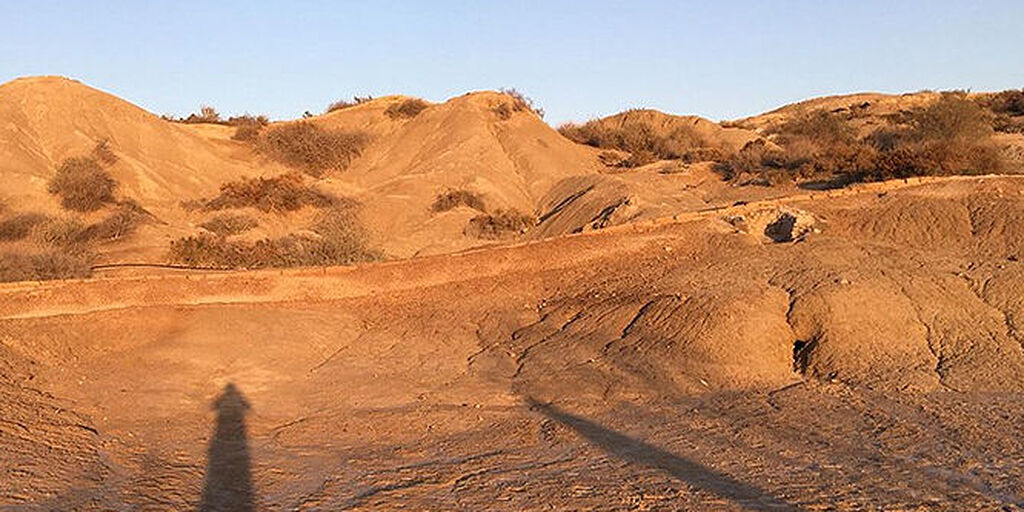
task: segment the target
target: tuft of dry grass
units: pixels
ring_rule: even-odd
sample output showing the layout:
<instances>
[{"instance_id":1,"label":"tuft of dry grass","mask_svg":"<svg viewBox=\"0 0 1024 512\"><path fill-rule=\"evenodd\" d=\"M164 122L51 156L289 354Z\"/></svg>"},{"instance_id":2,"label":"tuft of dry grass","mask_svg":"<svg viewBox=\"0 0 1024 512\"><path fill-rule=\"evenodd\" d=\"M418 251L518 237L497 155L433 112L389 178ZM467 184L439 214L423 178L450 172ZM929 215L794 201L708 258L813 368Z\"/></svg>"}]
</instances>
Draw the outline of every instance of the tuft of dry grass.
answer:
<instances>
[{"instance_id":1,"label":"tuft of dry grass","mask_svg":"<svg viewBox=\"0 0 1024 512\"><path fill-rule=\"evenodd\" d=\"M203 210L213 211L234 208L252 207L264 212L281 212L292 211L308 206L321 208L335 204L336 199L305 183L302 175L297 173L290 173L270 178L246 178L221 185L219 195L212 199L199 201L199 205Z\"/></svg>"},{"instance_id":2,"label":"tuft of dry grass","mask_svg":"<svg viewBox=\"0 0 1024 512\"><path fill-rule=\"evenodd\" d=\"M536 225L536 220L533 216L525 214L515 209L500 209L492 213L485 213L470 219L466 229L466 234L477 238L488 239L501 239L521 234L530 228Z\"/></svg>"},{"instance_id":3,"label":"tuft of dry grass","mask_svg":"<svg viewBox=\"0 0 1024 512\"><path fill-rule=\"evenodd\" d=\"M268 127L257 139L257 148L263 154L286 165L297 168L316 178L332 170L344 170L356 158L361 154L369 139L365 134L325 130L310 122L301 121Z\"/></svg>"},{"instance_id":4,"label":"tuft of dry grass","mask_svg":"<svg viewBox=\"0 0 1024 512\"><path fill-rule=\"evenodd\" d=\"M438 213L451 210L459 206L466 206L482 212L486 210L484 200L475 192L464 189L448 189L437 195L434 202L431 207L432 212Z\"/></svg>"},{"instance_id":5,"label":"tuft of dry grass","mask_svg":"<svg viewBox=\"0 0 1024 512\"><path fill-rule=\"evenodd\" d=\"M89 157L79 157L65 159L58 168L55 175L48 184L48 191L52 194L59 196L63 207L70 210L84 212L94 211L106 204L114 201L113 193L116 188L116 183L109 173L101 167L97 161Z\"/></svg>"},{"instance_id":6,"label":"tuft of dry grass","mask_svg":"<svg viewBox=\"0 0 1024 512\"><path fill-rule=\"evenodd\" d=\"M196 267L224 269L345 265L379 260L383 257L381 253L368 247L368 236L359 222L351 202L343 206L326 210L318 216L311 230L316 236L294 234L272 239L268 238L253 243L238 241L230 241L221 236L207 235L190 236L176 240L171 243L169 258L174 262Z\"/></svg>"},{"instance_id":7,"label":"tuft of dry grass","mask_svg":"<svg viewBox=\"0 0 1024 512\"><path fill-rule=\"evenodd\" d=\"M415 117L423 111L430 107L430 104L423 100L416 98L410 98L391 105L383 112L389 117L393 119L410 119Z\"/></svg>"},{"instance_id":8,"label":"tuft of dry grass","mask_svg":"<svg viewBox=\"0 0 1024 512\"><path fill-rule=\"evenodd\" d=\"M258 221L254 218L250 216L237 214L220 214L200 224L200 227L210 232L219 236L224 237L242 233L253 229L259 225Z\"/></svg>"}]
</instances>

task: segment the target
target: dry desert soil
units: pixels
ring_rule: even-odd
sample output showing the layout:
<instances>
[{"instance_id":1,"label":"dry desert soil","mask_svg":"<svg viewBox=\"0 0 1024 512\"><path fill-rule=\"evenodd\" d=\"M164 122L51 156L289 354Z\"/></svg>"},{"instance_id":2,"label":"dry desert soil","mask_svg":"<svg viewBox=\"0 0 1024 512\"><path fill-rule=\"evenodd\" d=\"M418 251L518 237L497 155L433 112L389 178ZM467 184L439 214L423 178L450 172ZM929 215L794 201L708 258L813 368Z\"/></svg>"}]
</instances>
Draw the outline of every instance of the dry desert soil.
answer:
<instances>
[{"instance_id":1,"label":"dry desert soil","mask_svg":"<svg viewBox=\"0 0 1024 512\"><path fill-rule=\"evenodd\" d=\"M659 161L628 170L604 166L602 150L569 141L528 110L500 107L511 99L502 93L470 93L401 119L385 114L401 97L380 98L306 120L325 129L361 130L371 140L346 169L307 179L325 193L356 199L369 244L384 255L378 262L294 268L204 269L168 261L169 242L198 232L211 213L184 203L214 196L225 182L290 171L232 136L232 126L172 122L70 79L37 76L0 85L0 217L29 212L60 218L70 215L46 187L58 164L106 139L118 158L109 168L119 194L146 209L148 218L131 235L95 245L89 277L0 283L0 510L1023 510L1024 497L1024 179L1014 165L999 175L914 177L822 190L792 185L740 185L719 179L709 162ZM718 151L733 151L762 136L759 130L793 109L869 103L887 112L932 100L926 95L820 98L730 125L646 111L629 113L665 130L687 125ZM440 191L471 188L493 209L516 209L535 218L527 230L487 239L466 228L482 212L465 204L440 213L430 207ZM315 207L282 213L240 208L259 222L248 241L307 229ZM4 242L6 251L28 250L29 239ZM1021 141L1007 137L1004 150L1020 154Z\"/></svg>"}]
</instances>

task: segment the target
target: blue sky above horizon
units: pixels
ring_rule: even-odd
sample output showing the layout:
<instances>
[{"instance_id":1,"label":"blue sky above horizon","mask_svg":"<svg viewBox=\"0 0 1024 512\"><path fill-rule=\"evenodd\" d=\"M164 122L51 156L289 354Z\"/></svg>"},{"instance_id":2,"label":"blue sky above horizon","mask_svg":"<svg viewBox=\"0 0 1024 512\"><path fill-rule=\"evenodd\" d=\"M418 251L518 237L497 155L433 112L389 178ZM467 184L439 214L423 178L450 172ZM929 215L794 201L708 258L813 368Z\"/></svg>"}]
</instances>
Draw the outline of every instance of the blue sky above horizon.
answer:
<instances>
[{"instance_id":1,"label":"blue sky above horizon","mask_svg":"<svg viewBox=\"0 0 1024 512\"><path fill-rule=\"evenodd\" d=\"M849 1L826 0L686 2L654 1L508 1L234 2L56 1L0 2L0 83L26 75L67 75L156 112L183 115L209 103L225 114L265 113L274 118L295 118L307 110L319 113L331 101L356 95L409 94L437 102L469 91L513 86L537 100L552 124L601 116L638 106L679 114L696 114L718 120L748 116L809 97L862 91L905 92L926 89L998 90L1024 87L1024 2L1017 0Z\"/></svg>"}]
</instances>

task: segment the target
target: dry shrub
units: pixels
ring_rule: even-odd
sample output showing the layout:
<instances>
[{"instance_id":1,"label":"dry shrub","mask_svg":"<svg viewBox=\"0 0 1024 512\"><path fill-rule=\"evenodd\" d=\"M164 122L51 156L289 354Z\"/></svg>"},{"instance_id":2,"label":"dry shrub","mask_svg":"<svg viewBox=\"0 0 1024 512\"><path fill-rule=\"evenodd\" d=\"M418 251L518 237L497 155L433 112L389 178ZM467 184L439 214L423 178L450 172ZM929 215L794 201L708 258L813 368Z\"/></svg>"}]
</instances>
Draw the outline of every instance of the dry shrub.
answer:
<instances>
[{"instance_id":1,"label":"dry shrub","mask_svg":"<svg viewBox=\"0 0 1024 512\"><path fill-rule=\"evenodd\" d=\"M996 114L1003 114L1011 116L1024 116L1024 89L1019 90L1010 90L979 96L978 104Z\"/></svg>"},{"instance_id":2,"label":"dry shrub","mask_svg":"<svg viewBox=\"0 0 1024 512\"><path fill-rule=\"evenodd\" d=\"M107 171L102 168L94 159L87 157L77 157L64 160L49 183L48 192L60 196L62 206L67 209L84 212L93 211L114 200L113 194L116 187L116 183Z\"/></svg>"},{"instance_id":3,"label":"dry shrub","mask_svg":"<svg viewBox=\"0 0 1024 512\"><path fill-rule=\"evenodd\" d=\"M482 212L486 210L485 204L480 195L475 192L464 189L449 189L437 195L434 202L431 207L432 211L437 213L451 210L460 206L466 206Z\"/></svg>"},{"instance_id":4,"label":"dry shrub","mask_svg":"<svg viewBox=\"0 0 1024 512\"><path fill-rule=\"evenodd\" d=\"M84 244L87 240L86 234L87 226L80 220L73 217L62 217L49 220L34 227L31 233L32 240L39 246L58 248L74 253L79 253L85 250Z\"/></svg>"},{"instance_id":5,"label":"dry shrub","mask_svg":"<svg viewBox=\"0 0 1024 512\"><path fill-rule=\"evenodd\" d=\"M294 234L278 238L260 240L254 243L228 240L222 236L201 235L182 238L171 242L170 259L175 262L191 266L206 268L249 268L345 265L382 259L382 253L367 247L368 238L349 203L344 206L324 211L318 217L312 229L316 236Z\"/></svg>"},{"instance_id":6,"label":"dry shrub","mask_svg":"<svg viewBox=\"0 0 1024 512\"><path fill-rule=\"evenodd\" d=\"M266 128L257 141L259 151L271 158L292 167L298 168L315 177L319 177L328 171L345 169L351 161L360 155L369 138L364 134L325 130L310 122L301 121Z\"/></svg>"},{"instance_id":7,"label":"dry shrub","mask_svg":"<svg viewBox=\"0 0 1024 512\"><path fill-rule=\"evenodd\" d=\"M536 225L536 218L514 209L498 210L492 213L485 213L470 219L466 229L466 234L479 238L488 239L498 239L505 238L519 234Z\"/></svg>"},{"instance_id":8,"label":"dry shrub","mask_svg":"<svg viewBox=\"0 0 1024 512\"><path fill-rule=\"evenodd\" d=\"M345 100L339 100L331 103L326 107L325 113L328 113L356 106L357 105L371 101L374 97L370 96L363 97L355 96L351 101Z\"/></svg>"},{"instance_id":9,"label":"dry shrub","mask_svg":"<svg viewBox=\"0 0 1024 512\"><path fill-rule=\"evenodd\" d=\"M74 254L59 250L47 250L35 253L0 253L0 282L11 282L33 280L47 280L89 277L91 273L91 257L86 254Z\"/></svg>"},{"instance_id":10,"label":"dry shrub","mask_svg":"<svg viewBox=\"0 0 1024 512\"><path fill-rule=\"evenodd\" d=\"M99 140L93 149L91 156L95 160L104 165L112 165L118 161L118 157L113 151L107 139Z\"/></svg>"},{"instance_id":11,"label":"dry shrub","mask_svg":"<svg viewBox=\"0 0 1024 512\"><path fill-rule=\"evenodd\" d=\"M94 242L111 242L119 240L133 234L139 225L150 213L133 201L125 201L118 204L112 213L98 222L87 226L81 233L81 242L85 243Z\"/></svg>"},{"instance_id":12,"label":"dry shrub","mask_svg":"<svg viewBox=\"0 0 1024 512\"><path fill-rule=\"evenodd\" d=\"M330 206L336 202L334 198L304 183L303 176L294 172L270 178L244 178L239 181L229 182L220 186L220 194L211 200L200 201L201 208L211 211L233 208L252 207L264 212L277 212L294 211L305 206L322 207Z\"/></svg>"},{"instance_id":13,"label":"dry shrub","mask_svg":"<svg viewBox=\"0 0 1024 512\"><path fill-rule=\"evenodd\" d=\"M410 98L391 105L385 110L385 114L392 119L409 119L415 117L424 110L430 107L430 104L418 98Z\"/></svg>"},{"instance_id":14,"label":"dry shrub","mask_svg":"<svg viewBox=\"0 0 1024 512\"><path fill-rule=\"evenodd\" d=\"M220 115L214 107L207 105L201 105L199 113L193 113L185 118L174 119L174 121L187 124L222 124L223 122Z\"/></svg>"},{"instance_id":15,"label":"dry shrub","mask_svg":"<svg viewBox=\"0 0 1024 512\"><path fill-rule=\"evenodd\" d=\"M35 227L49 219L46 215L38 213L21 213L0 221L0 241L16 241L26 238Z\"/></svg>"},{"instance_id":16,"label":"dry shrub","mask_svg":"<svg viewBox=\"0 0 1024 512\"><path fill-rule=\"evenodd\" d=\"M258 221L254 218L250 216L237 214L220 214L200 224L200 227L217 235L224 237L242 233L251 230L258 226Z\"/></svg>"},{"instance_id":17,"label":"dry shrub","mask_svg":"<svg viewBox=\"0 0 1024 512\"><path fill-rule=\"evenodd\" d=\"M501 120L509 120L515 112L530 112L543 119L545 114L544 110L535 104L533 100L514 88L503 88L498 91L507 97L507 101L500 103L492 108L492 111L496 113Z\"/></svg>"},{"instance_id":18,"label":"dry shrub","mask_svg":"<svg viewBox=\"0 0 1024 512\"><path fill-rule=\"evenodd\" d=\"M263 128L269 124L269 119L265 116L258 116L245 115L230 118L227 122L227 125L236 127L236 130L232 137L233 140L248 142L255 142Z\"/></svg>"},{"instance_id":19,"label":"dry shrub","mask_svg":"<svg viewBox=\"0 0 1024 512\"><path fill-rule=\"evenodd\" d=\"M628 121L619 126L615 126L603 120L592 120L581 125L570 123L563 124L557 129L561 134L574 142L602 149L623 151L629 153L630 157L616 161L614 167L636 167L648 164L661 159L685 159L687 160L704 156L699 150L708 149L706 141L688 126L680 126L665 134L659 132L648 122L637 120Z\"/></svg>"},{"instance_id":20,"label":"dry shrub","mask_svg":"<svg viewBox=\"0 0 1024 512\"><path fill-rule=\"evenodd\" d=\"M727 180L769 185L798 180L810 180L838 185L858 182L931 175L972 174L998 172L1003 169L1003 159L991 139L992 131L988 115L962 92L943 93L939 99L924 107L906 111L889 118L891 124L859 139L844 118L835 113L818 111L805 114L772 129L777 147L770 147L762 141L751 142L736 154L717 162L715 169Z\"/></svg>"}]
</instances>

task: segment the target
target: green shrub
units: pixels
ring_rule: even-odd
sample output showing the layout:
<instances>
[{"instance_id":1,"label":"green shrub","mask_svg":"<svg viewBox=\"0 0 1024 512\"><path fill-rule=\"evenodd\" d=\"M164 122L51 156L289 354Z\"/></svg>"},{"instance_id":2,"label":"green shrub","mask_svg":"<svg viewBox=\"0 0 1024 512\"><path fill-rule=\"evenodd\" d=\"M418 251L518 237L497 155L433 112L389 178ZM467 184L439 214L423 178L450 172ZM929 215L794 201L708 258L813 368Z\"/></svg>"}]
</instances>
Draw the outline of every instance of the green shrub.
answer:
<instances>
[{"instance_id":1,"label":"green shrub","mask_svg":"<svg viewBox=\"0 0 1024 512\"><path fill-rule=\"evenodd\" d=\"M485 205L481 197L475 192L463 189L449 189L437 195L431 207L432 212L438 213L451 210L459 206L466 206L482 212L486 210Z\"/></svg>"},{"instance_id":2,"label":"green shrub","mask_svg":"<svg viewBox=\"0 0 1024 512\"><path fill-rule=\"evenodd\" d=\"M335 204L335 199L311 186L305 184L301 174L290 173L270 178L246 178L221 185L219 195L213 199L200 201L199 205L205 210L212 211L234 208L252 207L264 212L277 212L294 211L305 206L326 207Z\"/></svg>"},{"instance_id":3,"label":"green shrub","mask_svg":"<svg viewBox=\"0 0 1024 512\"><path fill-rule=\"evenodd\" d=\"M360 155L368 141L366 134L325 130L310 122L300 121L269 127L261 134L257 142L257 146L260 152L273 159L301 170L315 177L319 177L328 171L345 169L351 161Z\"/></svg>"},{"instance_id":4,"label":"green shrub","mask_svg":"<svg viewBox=\"0 0 1024 512\"><path fill-rule=\"evenodd\" d=\"M83 212L94 211L106 204L114 201L115 181L94 159L87 157L65 159L58 168L56 173L49 183L47 191L60 197L62 206L66 209Z\"/></svg>"},{"instance_id":5,"label":"green shrub","mask_svg":"<svg viewBox=\"0 0 1024 512\"><path fill-rule=\"evenodd\" d=\"M392 119L407 119L415 117L424 110L429 108L430 104L420 99L414 98L410 98L397 103L393 103L385 110L385 114Z\"/></svg>"}]
</instances>

